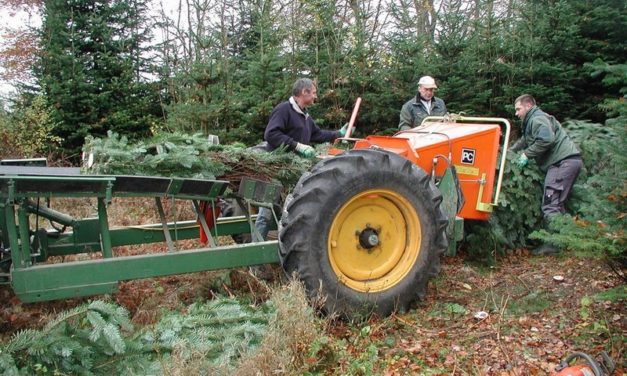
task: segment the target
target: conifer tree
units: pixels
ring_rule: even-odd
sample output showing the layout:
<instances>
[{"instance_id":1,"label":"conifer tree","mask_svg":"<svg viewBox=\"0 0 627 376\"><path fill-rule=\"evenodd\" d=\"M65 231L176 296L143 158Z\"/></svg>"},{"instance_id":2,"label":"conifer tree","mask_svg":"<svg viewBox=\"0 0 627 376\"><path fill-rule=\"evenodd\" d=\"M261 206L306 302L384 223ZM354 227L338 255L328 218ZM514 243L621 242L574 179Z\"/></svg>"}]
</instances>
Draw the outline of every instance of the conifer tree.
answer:
<instances>
[{"instance_id":1,"label":"conifer tree","mask_svg":"<svg viewBox=\"0 0 627 376\"><path fill-rule=\"evenodd\" d=\"M146 136L158 110L150 90L143 78L147 72L146 50L143 45L149 38L144 17L148 0L110 0L95 2L88 0L45 0L43 9L42 42L43 53L36 69L36 77L50 104L55 109L54 116L59 125L56 129L57 135L63 139L62 151L70 155L77 155L86 135L105 135L108 130L113 130L132 137Z\"/></svg>"}]
</instances>

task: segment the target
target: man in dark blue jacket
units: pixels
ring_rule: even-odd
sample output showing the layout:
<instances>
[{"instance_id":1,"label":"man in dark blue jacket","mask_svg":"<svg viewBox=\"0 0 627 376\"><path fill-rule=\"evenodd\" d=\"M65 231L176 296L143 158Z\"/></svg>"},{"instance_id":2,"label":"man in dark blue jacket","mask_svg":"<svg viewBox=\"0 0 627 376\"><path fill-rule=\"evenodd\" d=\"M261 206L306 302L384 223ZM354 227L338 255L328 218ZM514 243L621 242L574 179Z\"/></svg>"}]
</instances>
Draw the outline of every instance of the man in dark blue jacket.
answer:
<instances>
[{"instance_id":1,"label":"man in dark blue jacket","mask_svg":"<svg viewBox=\"0 0 627 376\"><path fill-rule=\"evenodd\" d=\"M269 152L285 145L288 150L297 152L301 156L308 158L314 157L316 153L310 143L330 142L346 134L347 125L343 126L339 131L323 130L318 127L308 113L307 108L312 105L317 98L317 89L315 84L311 79L301 78L294 83L291 96L288 101L283 102L275 107L272 112L263 137L267 143ZM258 214L255 226L262 239L266 239L272 219L272 213L270 209L261 206Z\"/></svg>"},{"instance_id":2,"label":"man in dark blue jacket","mask_svg":"<svg viewBox=\"0 0 627 376\"><path fill-rule=\"evenodd\" d=\"M287 146L287 150L294 151L305 157L311 157L315 156L315 149L309 144L314 143L329 142L345 135L347 126L338 131L323 130L318 127L308 113L307 108L312 105L317 98L317 89L315 84L311 79L301 78L294 83L291 97L286 101L276 106L272 112L263 137L269 143L269 150L273 150L282 146Z\"/></svg>"}]
</instances>

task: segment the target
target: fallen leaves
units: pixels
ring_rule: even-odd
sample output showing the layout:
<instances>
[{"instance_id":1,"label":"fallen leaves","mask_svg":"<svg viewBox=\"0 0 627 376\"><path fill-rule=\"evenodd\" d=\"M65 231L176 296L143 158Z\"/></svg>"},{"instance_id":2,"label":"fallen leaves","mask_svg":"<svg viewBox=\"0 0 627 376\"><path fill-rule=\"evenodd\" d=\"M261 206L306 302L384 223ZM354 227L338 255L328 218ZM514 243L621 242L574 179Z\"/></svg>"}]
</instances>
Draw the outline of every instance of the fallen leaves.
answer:
<instances>
[{"instance_id":1,"label":"fallen leaves","mask_svg":"<svg viewBox=\"0 0 627 376\"><path fill-rule=\"evenodd\" d=\"M449 375L518 376L550 374L563 358L575 351L585 351L595 355L605 349L616 359L625 350L621 334L626 332L627 318L624 312L624 302L593 298L595 293L615 287L621 283L598 261L563 258L559 260L559 274L564 276L564 282L556 283L552 277L557 274L555 259L514 256L502 260L498 267L482 272L465 264L461 258L446 259L442 275L436 279L425 300L416 304L409 312L396 314L386 318L374 318L362 323L349 323L342 321L327 321L325 328L335 360L324 375L363 374L363 362L372 367L374 374L393 376L410 375ZM200 274L191 274L123 283L114 298L135 314L134 322L150 323L155 320L159 304L175 305L193 301L210 293L212 277ZM17 330L43 324L47 313L77 302L70 301L24 305L5 287L0 292L2 304L2 333L9 334ZM255 294L254 288L244 283L234 283L230 288L234 294ZM320 358L311 355L305 362L321 365ZM488 315L483 320L474 317L481 310ZM377 350L373 358L366 356L373 345Z\"/></svg>"}]
</instances>

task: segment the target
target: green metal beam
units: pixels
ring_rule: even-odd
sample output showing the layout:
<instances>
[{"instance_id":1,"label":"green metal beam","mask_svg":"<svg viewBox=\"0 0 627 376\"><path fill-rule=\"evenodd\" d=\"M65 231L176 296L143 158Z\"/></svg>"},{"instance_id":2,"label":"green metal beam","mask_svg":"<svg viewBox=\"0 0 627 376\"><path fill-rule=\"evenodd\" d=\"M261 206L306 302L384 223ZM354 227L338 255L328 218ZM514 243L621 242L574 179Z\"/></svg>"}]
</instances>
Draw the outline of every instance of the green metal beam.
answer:
<instances>
[{"instance_id":1,"label":"green metal beam","mask_svg":"<svg viewBox=\"0 0 627 376\"><path fill-rule=\"evenodd\" d=\"M9 245L11 250L12 265L14 269L18 269L26 267L25 262L20 251L19 245L19 241L18 228L15 219L15 209L14 205L10 204L5 206L3 210L4 214L6 229L5 229L8 234Z\"/></svg>"},{"instance_id":2,"label":"green metal beam","mask_svg":"<svg viewBox=\"0 0 627 376\"><path fill-rule=\"evenodd\" d=\"M118 281L231 268L279 262L277 241L263 242L175 252L72 262L46 265L37 265L12 272L12 285L16 294L24 303L98 294L111 292Z\"/></svg>"},{"instance_id":3,"label":"green metal beam","mask_svg":"<svg viewBox=\"0 0 627 376\"><path fill-rule=\"evenodd\" d=\"M75 233L52 234L48 238L48 247L47 252L48 256L57 255L66 255L89 252L100 252L100 240L98 230L98 218L76 221ZM128 245L135 245L165 242L165 235L161 224L151 224L109 229L112 247L116 247ZM213 236L225 236L250 232L250 226L245 216L240 217L218 218L216 226L211 232ZM196 221L182 221L177 223L169 222L168 227L174 241L199 238L199 226ZM254 223L256 216L252 216L252 222Z\"/></svg>"}]
</instances>

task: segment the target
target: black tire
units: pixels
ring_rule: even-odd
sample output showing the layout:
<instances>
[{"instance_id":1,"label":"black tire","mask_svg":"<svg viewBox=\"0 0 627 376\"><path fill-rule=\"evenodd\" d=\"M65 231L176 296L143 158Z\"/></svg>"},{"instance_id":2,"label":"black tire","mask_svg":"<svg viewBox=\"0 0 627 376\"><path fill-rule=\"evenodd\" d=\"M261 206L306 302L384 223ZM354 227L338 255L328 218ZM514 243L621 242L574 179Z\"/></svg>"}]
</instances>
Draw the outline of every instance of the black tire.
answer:
<instances>
[{"instance_id":1,"label":"black tire","mask_svg":"<svg viewBox=\"0 0 627 376\"><path fill-rule=\"evenodd\" d=\"M279 233L279 252L283 268L288 276L297 275L303 282L311 299L320 293L324 296L323 310L330 314L338 314L346 318L362 318L373 313L384 316L396 311L405 311L414 299L424 297L428 280L440 272L440 257L448 247L445 232L448 221L440 206L442 196L426 173L411 162L393 153L377 150L352 150L338 156L324 160L316 165L311 172L302 176L291 195L286 200Z\"/></svg>"}]
</instances>

